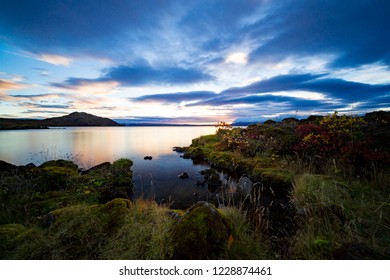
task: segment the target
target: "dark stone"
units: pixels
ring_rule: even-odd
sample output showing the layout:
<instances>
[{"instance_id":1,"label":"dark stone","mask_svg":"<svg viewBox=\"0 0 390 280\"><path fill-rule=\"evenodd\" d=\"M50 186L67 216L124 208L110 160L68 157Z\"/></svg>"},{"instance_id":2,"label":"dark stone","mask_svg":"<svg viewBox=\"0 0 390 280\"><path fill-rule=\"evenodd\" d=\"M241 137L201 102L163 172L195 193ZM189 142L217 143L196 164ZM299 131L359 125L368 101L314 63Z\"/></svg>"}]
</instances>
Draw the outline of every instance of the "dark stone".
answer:
<instances>
[{"instance_id":1,"label":"dark stone","mask_svg":"<svg viewBox=\"0 0 390 280\"><path fill-rule=\"evenodd\" d=\"M247 176L243 176L239 179L238 184L238 192L242 193L244 195L248 195L250 192L253 185L252 179L251 181Z\"/></svg>"},{"instance_id":2,"label":"dark stone","mask_svg":"<svg viewBox=\"0 0 390 280\"><path fill-rule=\"evenodd\" d=\"M202 197L199 193L195 192L194 195L195 199L198 201L200 201Z\"/></svg>"},{"instance_id":3,"label":"dark stone","mask_svg":"<svg viewBox=\"0 0 390 280\"><path fill-rule=\"evenodd\" d=\"M152 160L152 156L146 156L145 155L144 160Z\"/></svg>"},{"instance_id":4,"label":"dark stone","mask_svg":"<svg viewBox=\"0 0 390 280\"><path fill-rule=\"evenodd\" d=\"M88 173L95 172L99 172L106 171L111 167L111 163L109 162L105 162L91 168L87 170L83 170L81 171L81 175L90 174Z\"/></svg>"},{"instance_id":5,"label":"dark stone","mask_svg":"<svg viewBox=\"0 0 390 280\"><path fill-rule=\"evenodd\" d=\"M203 175L205 180L203 184L206 183L208 183L207 184L209 191L214 192L220 187L222 186L222 182L220 179L219 173L214 169L212 168L208 169L202 170L201 169L200 174Z\"/></svg>"},{"instance_id":6,"label":"dark stone","mask_svg":"<svg viewBox=\"0 0 390 280\"><path fill-rule=\"evenodd\" d=\"M173 146L173 151L175 151L179 153L183 153L187 151L189 149L186 147L181 147L175 146L174 148Z\"/></svg>"},{"instance_id":7,"label":"dark stone","mask_svg":"<svg viewBox=\"0 0 390 280\"><path fill-rule=\"evenodd\" d=\"M186 172L181 173L179 176L178 174L178 178L182 179L186 179L190 177L189 176Z\"/></svg>"},{"instance_id":8,"label":"dark stone","mask_svg":"<svg viewBox=\"0 0 390 280\"><path fill-rule=\"evenodd\" d=\"M219 175L217 174L212 174L207 178L207 182L209 191L214 192L220 187L222 186L222 182L219 178Z\"/></svg>"},{"instance_id":9,"label":"dark stone","mask_svg":"<svg viewBox=\"0 0 390 280\"><path fill-rule=\"evenodd\" d=\"M212 204L202 201L192 206L183 216L178 219L178 223L174 226L171 235L171 242L170 246L171 250L168 257L175 259L211 259L218 258L220 254L226 251L228 247L228 242L231 237L229 224L225 217L221 215L217 209Z\"/></svg>"}]
</instances>

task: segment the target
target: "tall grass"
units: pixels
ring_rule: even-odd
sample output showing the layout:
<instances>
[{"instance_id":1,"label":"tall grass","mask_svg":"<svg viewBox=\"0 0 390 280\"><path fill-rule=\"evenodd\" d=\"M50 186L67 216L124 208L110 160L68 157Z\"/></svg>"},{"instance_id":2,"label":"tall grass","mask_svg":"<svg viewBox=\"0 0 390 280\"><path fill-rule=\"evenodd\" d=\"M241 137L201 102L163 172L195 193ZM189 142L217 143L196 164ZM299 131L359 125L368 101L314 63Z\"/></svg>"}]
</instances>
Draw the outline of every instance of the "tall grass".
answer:
<instances>
[{"instance_id":1,"label":"tall grass","mask_svg":"<svg viewBox=\"0 0 390 280\"><path fill-rule=\"evenodd\" d=\"M345 183L329 176L308 174L303 174L297 178L291 198L297 209L296 221L298 225L298 230L291 243L289 258L298 259L331 259L335 257L335 253L345 244L355 244L362 243L382 254L390 244L390 224L387 218L390 213L389 197L383 197L382 192L377 190L374 186L357 182Z\"/></svg>"}]
</instances>

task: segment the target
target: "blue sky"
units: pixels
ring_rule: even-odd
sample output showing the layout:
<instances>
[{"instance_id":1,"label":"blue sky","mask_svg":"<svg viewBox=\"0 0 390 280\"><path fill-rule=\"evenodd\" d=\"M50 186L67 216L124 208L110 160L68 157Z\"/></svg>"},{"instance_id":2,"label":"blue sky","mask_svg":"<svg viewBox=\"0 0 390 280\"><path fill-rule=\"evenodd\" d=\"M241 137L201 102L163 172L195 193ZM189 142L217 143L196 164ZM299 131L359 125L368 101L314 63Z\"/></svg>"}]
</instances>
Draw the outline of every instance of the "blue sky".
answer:
<instances>
[{"instance_id":1,"label":"blue sky","mask_svg":"<svg viewBox=\"0 0 390 280\"><path fill-rule=\"evenodd\" d=\"M38 1L0 0L0 117L41 118L63 115L75 111L81 111L112 118L126 118L138 121L193 123L213 123L217 121L280 119L287 116L303 117L312 114L327 114L336 111L349 114L358 114L376 110L390 110L390 15L390 1L384 0L325 1L301 0L257 0L137 1L133 0L87 1L42 0Z\"/></svg>"}]
</instances>

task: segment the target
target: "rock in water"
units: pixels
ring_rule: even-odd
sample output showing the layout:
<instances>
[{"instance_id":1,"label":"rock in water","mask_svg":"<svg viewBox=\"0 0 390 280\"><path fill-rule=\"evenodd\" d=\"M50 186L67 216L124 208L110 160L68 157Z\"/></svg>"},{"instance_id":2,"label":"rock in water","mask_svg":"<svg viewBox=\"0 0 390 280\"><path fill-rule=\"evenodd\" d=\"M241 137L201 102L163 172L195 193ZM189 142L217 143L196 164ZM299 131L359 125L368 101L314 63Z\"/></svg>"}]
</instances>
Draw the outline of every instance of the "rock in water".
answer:
<instances>
[{"instance_id":1,"label":"rock in water","mask_svg":"<svg viewBox=\"0 0 390 280\"><path fill-rule=\"evenodd\" d=\"M189 178L189 175L185 172L184 172L179 175L177 176L181 179L185 179Z\"/></svg>"},{"instance_id":2,"label":"rock in water","mask_svg":"<svg viewBox=\"0 0 390 280\"><path fill-rule=\"evenodd\" d=\"M230 228L226 218L211 204L203 201L196 204L187 211L180 220L173 228L171 235L171 246L170 258L177 259L209 259L218 258L218 256L228 248L229 239L232 239L230 232Z\"/></svg>"},{"instance_id":3,"label":"rock in water","mask_svg":"<svg viewBox=\"0 0 390 280\"><path fill-rule=\"evenodd\" d=\"M242 192L242 194L246 196L247 195L249 194L253 185L253 183L247 176L243 176L239 179L238 186L238 191Z\"/></svg>"}]
</instances>

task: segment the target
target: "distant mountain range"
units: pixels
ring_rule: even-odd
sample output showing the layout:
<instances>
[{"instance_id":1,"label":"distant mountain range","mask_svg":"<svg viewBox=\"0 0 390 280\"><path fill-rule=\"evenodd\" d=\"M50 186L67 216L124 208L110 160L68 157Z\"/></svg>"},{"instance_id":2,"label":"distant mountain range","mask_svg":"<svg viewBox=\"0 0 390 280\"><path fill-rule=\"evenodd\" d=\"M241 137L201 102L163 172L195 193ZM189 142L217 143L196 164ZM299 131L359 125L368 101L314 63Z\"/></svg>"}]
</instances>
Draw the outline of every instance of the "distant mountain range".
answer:
<instances>
[{"instance_id":1,"label":"distant mountain range","mask_svg":"<svg viewBox=\"0 0 390 280\"><path fill-rule=\"evenodd\" d=\"M97 116L83 112L74 112L68 115L60 117L49 118L41 120L29 119L14 119L0 118L0 130L11 129L42 129L50 127L55 127L78 126L121 126L120 124L110 119Z\"/></svg>"}]
</instances>

